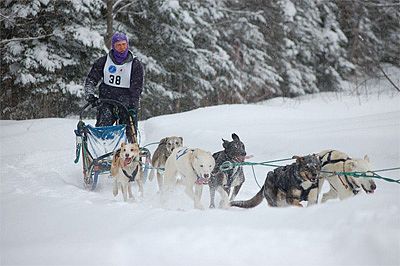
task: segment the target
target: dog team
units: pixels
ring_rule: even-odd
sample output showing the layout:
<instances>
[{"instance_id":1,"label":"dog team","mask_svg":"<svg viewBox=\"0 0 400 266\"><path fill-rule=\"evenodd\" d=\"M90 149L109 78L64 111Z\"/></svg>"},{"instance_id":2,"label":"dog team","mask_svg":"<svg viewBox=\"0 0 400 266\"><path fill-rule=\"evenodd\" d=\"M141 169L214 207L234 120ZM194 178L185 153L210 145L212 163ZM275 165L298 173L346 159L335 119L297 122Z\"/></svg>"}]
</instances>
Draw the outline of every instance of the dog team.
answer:
<instances>
[{"instance_id":1,"label":"dog team","mask_svg":"<svg viewBox=\"0 0 400 266\"><path fill-rule=\"evenodd\" d=\"M163 138L160 142L152 157L152 169L149 176L151 182L156 175L159 191L162 195L173 191L176 186L183 185L185 193L194 203L194 209L204 209L201 200L203 186L208 184L210 193L210 208L215 208L215 194L217 190L220 196L219 208L237 207L242 208L251 208L260 204L265 198L269 206L273 207L296 206L303 207L302 202L307 202L307 206L318 203L318 198L325 180L329 183L330 190L322 195L321 203L337 198L341 200L354 196L360 192L373 193L377 186L372 178L356 178L342 173L355 172L367 172L372 170L367 154L363 159L353 159L343 152L335 150L325 150L316 154L301 156L293 156L294 163L276 168L272 171L268 172L264 184L259 191L253 198L243 201L234 201L245 180L244 172L241 164L247 158L245 146L237 134L232 133L232 141L222 140L223 149L213 154L198 148L191 149L184 146L182 137L171 136ZM113 194L117 197L119 190L123 196L124 201L134 197L131 190L131 182L136 182L139 189L139 196L143 198L143 186L144 180L138 144L122 143L120 149L114 154L111 169L111 175L113 179ZM229 162L233 165L232 169L219 169L224 162Z\"/></svg>"}]
</instances>

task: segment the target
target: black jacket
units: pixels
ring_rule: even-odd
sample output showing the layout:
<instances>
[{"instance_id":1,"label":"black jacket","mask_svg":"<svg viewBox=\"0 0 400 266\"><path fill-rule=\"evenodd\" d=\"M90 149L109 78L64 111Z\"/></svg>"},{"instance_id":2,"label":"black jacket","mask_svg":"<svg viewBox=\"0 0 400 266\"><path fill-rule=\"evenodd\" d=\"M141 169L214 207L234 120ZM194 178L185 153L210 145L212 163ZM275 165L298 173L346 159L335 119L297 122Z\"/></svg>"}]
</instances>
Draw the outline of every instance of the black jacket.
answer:
<instances>
[{"instance_id":1,"label":"black jacket","mask_svg":"<svg viewBox=\"0 0 400 266\"><path fill-rule=\"evenodd\" d=\"M144 79L144 72L142 63L138 59L133 57L132 53L129 51L127 59L122 63L125 63L133 60L131 74L130 84L130 88L121 88L107 85L103 82L104 76L103 70L107 59L107 55L103 56L97 60L93 65L85 81L85 95L92 94L98 95L96 90L97 84L101 81L99 88L98 94L100 99L111 99L119 101L125 104L129 108L138 107L139 99L143 89ZM109 53L111 58L115 64L117 64L115 61L111 50Z\"/></svg>"}]
</instances>

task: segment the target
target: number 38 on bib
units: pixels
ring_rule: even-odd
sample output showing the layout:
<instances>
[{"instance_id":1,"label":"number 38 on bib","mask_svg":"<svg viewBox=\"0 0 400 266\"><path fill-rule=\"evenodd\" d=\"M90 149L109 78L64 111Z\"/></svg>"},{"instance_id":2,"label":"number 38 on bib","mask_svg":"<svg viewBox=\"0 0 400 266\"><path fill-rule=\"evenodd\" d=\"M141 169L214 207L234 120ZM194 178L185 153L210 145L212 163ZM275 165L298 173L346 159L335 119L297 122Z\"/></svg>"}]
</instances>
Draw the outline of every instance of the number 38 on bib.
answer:
<instances>
[{"instance_id":1,"label":"number 38 on bib","mask_svg":"<svg viewBox=\"0 0 400 266\"><path fill-rule=\"evenodd\" d=\"M133 60L129 62L125 63L121 65L116 65L112 60L108 54L107 58L103 72L104 72L104 78L103 82L108 85L121 88L128 88L130 87L130 83L132 64Z\"/></svg>"}]
</instances>

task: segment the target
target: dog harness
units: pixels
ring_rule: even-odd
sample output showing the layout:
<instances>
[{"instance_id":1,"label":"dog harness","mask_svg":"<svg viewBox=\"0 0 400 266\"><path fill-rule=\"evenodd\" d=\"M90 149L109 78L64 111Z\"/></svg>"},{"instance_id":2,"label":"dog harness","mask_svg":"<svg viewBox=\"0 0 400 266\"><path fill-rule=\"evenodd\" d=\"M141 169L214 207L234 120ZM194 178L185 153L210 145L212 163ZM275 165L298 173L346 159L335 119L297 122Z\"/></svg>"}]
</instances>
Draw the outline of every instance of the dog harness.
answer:
<instances>
[{"instance_id":1,"label":"dog harness","mask_svg":"<svg viewBox=\"0 0 400 266\"><path fill-rule=\"evenodd\" d=\"M132 173L132 175L129 175L123 168L122 170L124 174L129 180L129 182L134 182L135 180L136 175L138 171L138 165Z\"/></svg>"},{"instance_id":2,"label":"dog harness","mask_svg":"<svg viewBox=\"0 0 400 266\"><path fill-rule=\"evenodd\" d=\"M340 175L337 175L342 184L346 189L350 188L353 194L355 195L359 193L359 191L360 187L357 184L353 183L347 175L343 175L345 179L345 181L343 181ZM331 157L333 150L332 150L322 156L321 158L324 158L327 154L328 156L326 160L321 166L321 168L326 165L331 164L335 164L341 162L343 163L343 172L345 172L345 165L346 161L351 160L350 156L345 159L338 159L332 160ZM333 189L337 191L333 186L331 186Z\"/></svg>"},{"instance_id":3,"label":"dog harness","mask_svg":"<svg viewBox=\"0 0 400 266\"><path fill-rule=\"evenodd\" d=\"M335 164L341 162L346 162L347 160L351 160L350 156L345 159L337 159L333 160L332 161L331 156L333 152L333 151L334 150L330 151L322 156L321 158L324 158L327 154L328 156L325 162L322 163L321 168L328 164Z\"/></svg>"},{"instance_id":4,"label":"dog harness","mask_svg":"<svg viewBox=\"0 0 400 266\"><path fill-rule=\"evenodd\" d=\"M189 151L193 151L191 152L195 151L193 149L185 148L184 149L180 149L177 153L176 156L176 160L177 160L184 155Z\"/></svg>"}]
</instances>

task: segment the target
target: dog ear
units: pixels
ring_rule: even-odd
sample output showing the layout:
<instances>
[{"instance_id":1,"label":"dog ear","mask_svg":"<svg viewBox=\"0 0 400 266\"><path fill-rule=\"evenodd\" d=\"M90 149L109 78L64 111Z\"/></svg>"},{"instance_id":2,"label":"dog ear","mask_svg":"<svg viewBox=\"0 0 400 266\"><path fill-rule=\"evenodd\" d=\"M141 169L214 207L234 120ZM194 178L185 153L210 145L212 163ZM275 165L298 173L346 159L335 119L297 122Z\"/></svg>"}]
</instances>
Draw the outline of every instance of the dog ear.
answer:
<instances>
[{"instance_id":1,"label":"dog ear","mask_svg":"<svg viewBox=\"0 0 400 266\"><path fill-rule=\"evenodd\" d=\"M239 136L235 133L232 134L232 139L236 141L240 141Z\"/></svg>"},{"instance_id":2,"label":"dog ear","mask_svg":"<svg viewBox=\"0 0 400 266\"><path fill-rule=\"evenodd\" d=\"M296 163L299 164L304 160L304 157L299 156L295 155L291 158L294 159L296 159Z\"/></svg>"},{"instance_id":3,"label":"dog ear","mask_svg":"<svg viewBox=\"0 0 400 266\"><path fill-rule=\"evenodd\" d=\"M164 137L166 138L161 139L159 143L159 145L164 144L166 144L167 143L168 137Z\"/></svg>"},{"instance_id":4,"label":"dog ear","mask_svg":"<svg viewBox=\"0 0 400 266\"><path fill-rule=\"evenodd\" d=\"M179 137L180 140L183 146L183 137Z\"/></svg>"},{"instance_id":5,"label":"dog ear","mask_svg":"<svg viewBox=\"0 0 400 266\"><path fill-rule=\"evenodd\" d=\"M230 142L226 140L222 139L223 143L223 147L226 149L227 149Z\"/></svg>"},{"instance_id":6,"label":"dog ear","mask_svg":"<svg viewBox=\"0 0 400 266\"><path fill-rule=\"evenodd\" d=\"M365 154L364 159L365 161L370 162L370 160L367 154L366 156Z\"/></svg>"}]
</instances>

